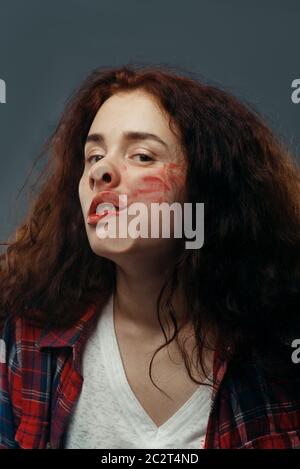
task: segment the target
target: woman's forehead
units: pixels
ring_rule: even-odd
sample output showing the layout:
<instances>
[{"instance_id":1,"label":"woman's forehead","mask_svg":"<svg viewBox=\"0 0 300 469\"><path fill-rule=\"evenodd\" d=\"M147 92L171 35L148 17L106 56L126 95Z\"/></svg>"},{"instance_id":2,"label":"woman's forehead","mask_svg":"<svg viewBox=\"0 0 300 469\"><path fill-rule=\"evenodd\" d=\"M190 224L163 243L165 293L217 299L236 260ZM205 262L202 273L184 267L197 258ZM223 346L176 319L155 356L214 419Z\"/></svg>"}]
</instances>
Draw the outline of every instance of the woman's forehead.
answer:
<instances>
[{"instance_id":1,"label":"woman's forehead","mask_svg":"<svg viewBox=\"0 0 300 469\"><path fill-rule=\"evenodd\" d=\"M169 123L169 118L166 112L163 112L161 108L150 94L139 90L129 92L117 93L106 100L98 110L90 128L89 133L99 133L105 136L109 141L109 137L119 138L125 132L136 132L153 134L166 143L166 146L170 149L179 144L178 138L171 129Z\"/></svg>"}]
</instances>

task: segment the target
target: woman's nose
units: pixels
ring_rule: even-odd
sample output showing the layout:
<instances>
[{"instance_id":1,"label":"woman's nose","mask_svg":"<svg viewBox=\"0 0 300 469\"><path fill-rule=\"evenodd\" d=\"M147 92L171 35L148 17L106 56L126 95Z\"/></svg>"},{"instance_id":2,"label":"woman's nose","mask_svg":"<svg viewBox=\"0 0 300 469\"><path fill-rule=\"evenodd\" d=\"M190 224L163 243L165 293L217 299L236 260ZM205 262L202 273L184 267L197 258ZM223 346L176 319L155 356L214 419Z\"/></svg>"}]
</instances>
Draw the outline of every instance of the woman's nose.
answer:
<instances>
[{"instance_id":1,"label":"woman's nose","mask_svg":"<svg viewBox=\"0 0 300 469\"><path fill-rule=\"evenodd\" d=\"M89 182L91 189L94 189L94 186L97 185L101 191L103 187L108 188L113 187L118 185L120 177L118 172L113 166L106 163L107 164L99 164L94 166L96 167L91 168L89 175Z\"/></svg>"}]
</instances>

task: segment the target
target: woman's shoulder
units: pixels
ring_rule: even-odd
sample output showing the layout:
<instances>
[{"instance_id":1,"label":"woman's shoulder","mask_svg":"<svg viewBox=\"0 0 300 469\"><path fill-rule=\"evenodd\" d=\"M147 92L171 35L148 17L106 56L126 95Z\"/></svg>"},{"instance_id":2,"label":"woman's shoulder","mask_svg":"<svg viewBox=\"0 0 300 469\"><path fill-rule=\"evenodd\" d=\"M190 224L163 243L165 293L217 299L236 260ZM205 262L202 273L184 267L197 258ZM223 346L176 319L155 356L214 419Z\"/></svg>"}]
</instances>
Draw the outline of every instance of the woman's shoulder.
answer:
<instances>
[{"instance_id":1,"label":"woman's shoulder","mask_svg":"<svg viewBox=\"0 0 300 469\"><path fill-rule=\"evenodd\" d=\"M1 338L2 342L5 342L6 346L11 346L15 345L20 346L24 341L29 344L37 341L42 335L45 327L31 320L21 316L17 316L15 317L7 317L1 329Z\"/></svg>"},{"instance_id":2,"label":"woman's shoulder","mask_svg":"<svg viewBox=\"0 0 300 469\"><path fill-rule=\"evenodd\" d=\"M79 317L70 324L61 325L42 322L37 321L34 315L32 319L29 315L23 316L7 317L1 329L0 338L0 348L2 360L7 356L14 360L15 367L19 362L20 366L25 357L30 357L34 361L34 356L43 351L43 356L52 349L80 347L88 335L96 320L98 311L96 304L91 303L86 306Z\"/></svg>"},{"instance_id":3,"label":"woman's shoulder","mask_svg":"<svg viewBox=\"0 0 300 469\"><path fill-rule=\"evenodd\" d=\"M256 354L252 354L249 359L237 364L228 365L226 376L224 378L224 385L228 391L228 395L235 397L240 396L247 405L267 406L270 408L273 406L278 408L283 407L289 402L293 401L298 404L300 412L300 364L296 365L292 363L291 357L286 356L285 360L274 360L272 364L265 361ZM300 419L299 421L299 429L300 427Z\"/></svg>"},{"instance_id":4,"label":"woman's shoulder","mask_svg":"<svg viewBox=\"0 0 300 469\"><path fill-rule=\"evenodd\" d=\"M2 326L0 340L0 347L1 363L6 365L9 370L13 370L15 374L20 371L24 363L24 357L29 354L32 356L38 352L37 345L41 339L44 331L43 327L21 316L12 317L8 317Z\"/></svg>"},{"instance_id":5,"label":"woman's shoulder","mask_svg":"<svg viewBox=\"0 0 300 469\"><path fill-rule=\"evenodd\" d=\"M223 436L224 445L228 444L228 434L230 433L230 440L235 440L234 445L247 448L286 447L295 447L300 444L300 368L295 366L294 372L284 373L267 371L262 361L253 356L239 365L229 364L218 394L216 406L221 428L227 429Z\"/></svg>"}]
</instances>

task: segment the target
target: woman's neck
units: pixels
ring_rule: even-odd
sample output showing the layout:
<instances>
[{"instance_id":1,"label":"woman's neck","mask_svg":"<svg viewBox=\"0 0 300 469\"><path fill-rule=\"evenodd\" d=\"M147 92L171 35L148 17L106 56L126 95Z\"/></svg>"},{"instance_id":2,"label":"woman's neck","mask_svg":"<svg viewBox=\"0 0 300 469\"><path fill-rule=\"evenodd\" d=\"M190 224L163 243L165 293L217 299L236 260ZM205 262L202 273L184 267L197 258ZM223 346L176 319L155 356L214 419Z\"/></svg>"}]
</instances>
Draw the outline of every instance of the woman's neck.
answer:
<instances>
[{"instance_id":1,"label":"woman's neck","mask_svg":"<svg viewBox=\"0 0 300 469\"><path fill-rule=\"evenodd\" d=\"M157 313L157 300L161 289L166 279L165 270L160 266L144 262L141 266L140 262L138 267L132 264L126 267L117 265L116 270L116 291L114 297L114 316L121 322L129 327L132 332L154 335L160 335L162 332ZM176 317L180 320L185 313L183 302L183 296L177 289L174 295L172 303ZM169 323L171 319L167 319L164 308L160 318L164 326Z\"/></svg>"}]
</instances>

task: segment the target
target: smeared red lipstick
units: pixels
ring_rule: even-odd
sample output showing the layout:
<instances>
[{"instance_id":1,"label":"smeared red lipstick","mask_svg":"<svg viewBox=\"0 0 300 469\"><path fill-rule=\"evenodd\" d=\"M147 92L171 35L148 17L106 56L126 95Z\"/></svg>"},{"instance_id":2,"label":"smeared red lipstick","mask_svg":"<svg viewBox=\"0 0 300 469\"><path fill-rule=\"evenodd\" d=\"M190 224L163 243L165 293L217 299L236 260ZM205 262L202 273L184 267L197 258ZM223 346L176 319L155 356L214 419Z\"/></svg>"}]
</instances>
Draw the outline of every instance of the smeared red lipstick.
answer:
<instances>
[{"instance_id":1,"label":"smeared red lipstick","mask_svg":"<svg viewBox=\"0 0 300 469\"><path fill-rule=\"evenodd\" d=\"M102 191L97 194L93 199L88 212L87 217L87 223L91 225L95 224L105 216L109 214L119 216L119 211L124 209L127 207L122 204L122 206L119 206L119 195L126 195L110 191ZM112 204L115 208L115 210L111 210L105 209L102 213L98 214L96 212L97 206L102 203L108 203Z\"/></svg>"},{"instance_id":2,"label":"smeared red lipstick","mask_svg":"<svg viewBox=\"0 0 300 469\"><path fill-rule=\"evenodd\" d=\"M100 214L97 214L97 213L89 215L87 219L87 223L91 225L93 225L97 224L99 220L100 220L108 214L117 216L119 215L119 211L115 211L105 210Z\"/></svg>"}]
</instances>

